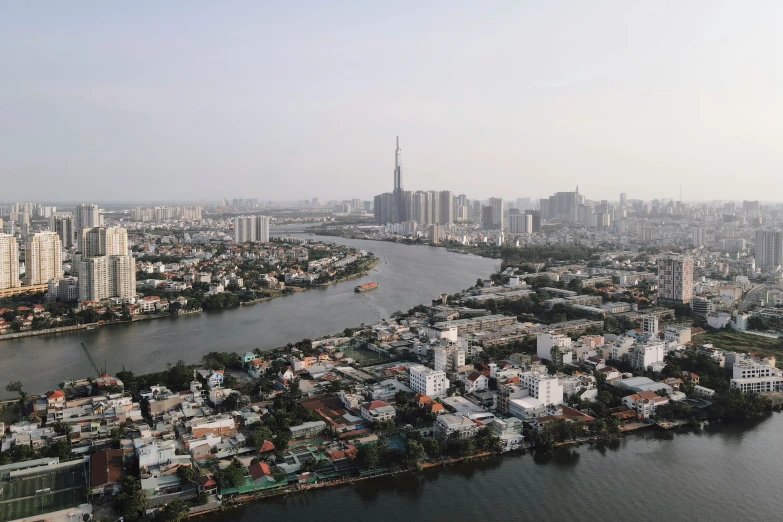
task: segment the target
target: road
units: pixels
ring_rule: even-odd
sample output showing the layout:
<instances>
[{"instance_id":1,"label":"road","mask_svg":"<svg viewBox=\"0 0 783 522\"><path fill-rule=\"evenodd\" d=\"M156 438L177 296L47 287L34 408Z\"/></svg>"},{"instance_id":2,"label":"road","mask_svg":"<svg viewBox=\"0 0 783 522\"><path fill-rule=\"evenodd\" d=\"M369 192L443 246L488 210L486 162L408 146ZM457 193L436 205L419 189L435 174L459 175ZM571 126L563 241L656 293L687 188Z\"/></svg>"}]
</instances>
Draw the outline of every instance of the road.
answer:
<instances>
[{"instance_id":1,"label":"road","mask_svg":"<svg viewBox=\"0 0 783 522\"><path fill-rule=\"evenodd\" d=\"M744 311L752 305L758 303L758 299L759 295L766 285L761 283L760 285L754 286L741 300L738 308L740 312Z\"/></svg>"}]
</instances>

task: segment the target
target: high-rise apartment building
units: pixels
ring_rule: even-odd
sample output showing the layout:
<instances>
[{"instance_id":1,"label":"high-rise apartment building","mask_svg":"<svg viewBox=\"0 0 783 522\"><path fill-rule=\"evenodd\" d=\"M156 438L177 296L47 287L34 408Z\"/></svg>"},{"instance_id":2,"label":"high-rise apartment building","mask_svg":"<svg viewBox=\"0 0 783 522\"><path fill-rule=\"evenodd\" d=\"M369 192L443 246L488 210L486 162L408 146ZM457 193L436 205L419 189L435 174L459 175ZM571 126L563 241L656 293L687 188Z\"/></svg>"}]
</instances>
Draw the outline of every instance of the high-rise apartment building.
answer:
<instances>
[{"instance_id":1,"label":"high-rise apartment building","mask_svg":"<svg viewBox=\"0 0 783 522\"><path fill-rule=\"evenodd\" d=\"M258 242L269 242L270 238L269 227L270 229L270 218L267 216L256 216L255 221L255 240Z\"/></svg>"},{"instance_id":2,"label":"high-rise apartment building","mask_svg":"<svg viewBox=\"0 0 783 522\"><path fill-rule=\"evenodd\" d=\"M125 299L134 297L136 292L136 278L135 261L131 256L123 255L112 255L108 257L108 291L110 297L117 297Z\"/></svg>"},{"instance_id":3,"label":"high-rise apartment building","mask_svg":"<svg viewBox=\"0 0 783 522\"><path fill-rule=\"evenodd\" d=\"M439 196L439 218L437 222L442 225L447 225L454 222L454 205L452 191L444 190L446 191L440 191Z\"/></svg>"},{"instance_id":4,"label":"high-rise apartment building","mask_svg":"<svg viewBox=\"0 0 783 522\"><path fill-rule=\"evenodd\" d=\"M100 216L98 206L94 204L79 204L75 210L75 227L77 231L86 228L91 228L100 226L101 224Z\"/></svg>"},{"instance_id":5,"label":"high-rise apartment building","mask_svg":"<svg viewBox=\"0 0 783 522\"><path fill-rule=\"evenodd\" d=\"M78 277L79 301L100 301L110 297L109 288L109 260L107 256L100 256L96 257L84 257L74 262Z\"/></svg>"},{"instance_id":6,"label":"high-rise apartment building","mask_svg":"<svg viewBox=\"0 0 783 522\"><path fill-rule=\"evenodd\" d=\"M49 218L49 227L51 231L57 233L64 249L72 249L75 245L75 220L73 216L58 216L54 215Z\"/></svg>"},{"instance_id":7,"label":"high-rise apartment building","mask_svg":"<svg viewBox=\"0 0 783 522\"><path fill-rule=\"evenodd\" d=\"M234 218L234 238L236 243L240 243L251 242L255 240L255 220L253 216L238 216Z\"/></svg>"},{"instance_id":8,"label":"high-rise apartment building","mask_svg":"<svg viewBox=\"0 0 783 522\"><path fill-rule=\"evenodd\" d=\"M269 216L238 216L234 218L234 238L236 243L255 242L268 242L270 238L269 232L270 220Z\"/></svg>"},{"instance_id":9,"label":"high-rise apartment building","mask_svg":"<svg viewBox=\"0 0 783 522\"><path fill-rule=\"evenodd\" d=\"M707 232L705 227L692 227L692 246L697 247L701 247L706 245L707 241Z\"/></svg>"},{"instance_id":10,"label":"high-rise apartment building","mask_svg":"<svg viewBox=\"0 0 783 522\"><path fill-rule=\"evenodd\" d=\"M100 227L94 227L92 228L86 228L81 231L80 238L79 252L88 257L94 257L108 255L113 255L128 256L128 244L127 229L118 227L112 227L108 228Z\"/></svg>"},{"instance_id":11,"label":"high-rise apartment building","mask_svg":"<svg viewBox=\"0 0 783 522\"><path fill-rule=\"evenodd\" d=\"M22 285L19 277L19 251L17 242L15 236L0 233L0 289L16 288Z\"/></svg>"},{"instance_id":12,"label":"high-rise apartment building","mask_svg":"<svg viewBox=\"0 0 783 522\"><path fill-rule=\"evenodd\" d=\"M670 303L689 303L693 297L693 259L687 256L673 255L666 255L658 258L658 296L660 301Z\"/></svg>"},{"instance_id":13,"label":"high-rise apartment building","mask_svg":"<svg viewBox=\"0 0 783 522\"><path fill-rule=\"evenodd\" d=\"M756 230L755 254L756 266L763 269L774 268L783 264L783 233L779 230Z\"/></svg>"},{"instance_id":14,"label":"high-rise apartment building","mask_svg":"<svg viewBox=\"0 0 783 522\"><path fill-rule=\"evenodd\" d=\"M502 198L490 198L488 203L492 210L492 224L494 229L500 229L504 227L504 203Z\"/></svg>"},{"instance_id":15,"label":"high-rise apartment building","mask_svg":"<svg viewBox=\"0 0 783 522\"><path fill-rule=\"evenodd\" d=\"M35 234L26 242L25 261L25 284L30 285L45 284L52 280L57 280L63 277L62 256L62 244L56 232L40 232Z\"/></svg>"}]
</instances>

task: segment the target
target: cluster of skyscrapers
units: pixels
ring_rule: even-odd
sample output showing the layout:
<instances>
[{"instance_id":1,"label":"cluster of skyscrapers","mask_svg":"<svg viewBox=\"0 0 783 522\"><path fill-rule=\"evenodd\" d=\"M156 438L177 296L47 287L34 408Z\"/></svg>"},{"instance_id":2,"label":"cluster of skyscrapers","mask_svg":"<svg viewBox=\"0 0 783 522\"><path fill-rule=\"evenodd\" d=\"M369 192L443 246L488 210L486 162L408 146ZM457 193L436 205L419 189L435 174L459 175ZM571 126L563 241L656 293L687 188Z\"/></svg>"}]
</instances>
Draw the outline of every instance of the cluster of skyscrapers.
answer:
<instances>
[{"instance_id":1,"label":"cluster of skyscrapers","mask_svg":"<svg viewBox=\"0 0 783 522\"><path fill-rule=\"evenodd\" d=\"M126 228L107 228L103 226L101 216L97 205L85 204L76 206L73 214L56 211L54 207L44 213L36 213L40 217L49 217L49 231L21 234L23 251L15 234L0 234L0 290L15 289L28 286L35 291L49 290L49 299L98 301L108 298L130 299L136 296L136 277L135 262L130 253ZM67 252L71 252L71 277L64 278L64 262ZM17 213L26 214L32 204L17 204ZM20 258L24 257L24 275L20 279ZM24 216L10 214L11 218L19 219Z\"/></svg>"},{"instance_id":2,"label":"cluster of skyscrapers","mask_svg":"<svg viewBox=\"0 0 783 522\"><path fill-rule=\"evenodd\" d=\"M450 190L434 191L407 191L403 189L402 172L402 152L399 146L399 136L395 152L394 181L393 191L375 195L373 205L375 221L380 224L414 222L420 225L447 225L458 222L480 221L484 229L501 229L504 225L504 207L502 198L490 198L485 206L479 201L468 200L465 194L456 195Z\"/></svg>"},{"instance_id":3,"label":"cluster of skyscrapers","mask_svg":"<svg viewBox=\"0 0 783 522\"><path fill-rule=\"evenodd\" d=\"M183 206L176 207L168 206L156 206L152 208L137 207L132 210L132 216L135 221L148 222L157 222L177 219L188 220L198 220L202 219L202 208L199 206L191 206L193 207Z\"/></svg>"}]
</instances>

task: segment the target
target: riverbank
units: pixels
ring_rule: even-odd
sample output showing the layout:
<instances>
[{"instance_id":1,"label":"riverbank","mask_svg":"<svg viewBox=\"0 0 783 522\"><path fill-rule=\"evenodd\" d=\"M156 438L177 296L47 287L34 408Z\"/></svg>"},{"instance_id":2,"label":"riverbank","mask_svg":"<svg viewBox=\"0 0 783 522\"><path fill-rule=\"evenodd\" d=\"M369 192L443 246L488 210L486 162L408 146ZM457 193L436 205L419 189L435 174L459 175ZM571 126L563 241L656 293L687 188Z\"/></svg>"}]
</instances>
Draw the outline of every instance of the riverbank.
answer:
<instances>
[{"instance_id":1,"label":"riverbank","mask_svg":"<svg viewBox=\"0 0 783 522\"><path fill-rule=\"evenodd\" d=\"M381 261L377 258L373 258L373 259L365 269L357 273L351 275L336 279L336 280L321 284L315 284L312 286L320 287L324 287L332 285L338 283L362 277L369 274L372 269Z\"/></svg>"},{"instance_id":2,"label":"riverbank","mask_svg":"<svg viewBox=\"0 0 783 522\"><path fill-rule=\"evenodd\" d=\"M21 338L72 332L83 330L90 331L100 327L113 326L125 324L126 325L154 319L161 319L174 318L201 313L203 309L199 308L192 310L180 310L176 315L145 315L137 316L129 320L121 320L102 322L90 323L38 330L34 330L0 335L0 341L17 339Z\"/></svg>"},{"instance_id":3,"label":"riverbank","mask_svg":"<svg viewBox=\"0 0 783 522\"><path fill-rule=\"evenodd\" d=\"M224 500L222 506L218 509L212 510L207 513L195 513L191 516L198 516L213 514L217 511L225 511L276 498L303 494L309 491L334 488L341 486L350 485L386 478L398 477L408 475L414 475L426 470L479 461L499 454L487 452L480 452L473 455L462 457L447 457L420 463L417 468L397 468L393 469L381 468L374 470L367 470L364 475L342 478L309 484L297 484L266 491L255 492L251 494L238 495L228 500Z\"/></svg>"}]
</instances>

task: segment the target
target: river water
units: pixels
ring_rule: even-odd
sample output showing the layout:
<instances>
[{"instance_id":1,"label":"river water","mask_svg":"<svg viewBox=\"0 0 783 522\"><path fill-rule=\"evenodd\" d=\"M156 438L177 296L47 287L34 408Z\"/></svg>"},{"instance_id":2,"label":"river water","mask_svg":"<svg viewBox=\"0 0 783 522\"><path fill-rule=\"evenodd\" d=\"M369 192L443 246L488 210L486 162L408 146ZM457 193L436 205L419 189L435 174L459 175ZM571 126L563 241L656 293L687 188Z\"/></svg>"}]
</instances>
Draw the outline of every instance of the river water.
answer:
<instances>
[{"instance_id":1,"label":"river water","mask_svg":"<svg viewBox=\"0 0 783 522\"><path fill-rule=\"evenodd\" d=\"M189 363L198 362L203 355L211 351L230 351L243 352L253 348L270 349L305 338L335 333L347 327L373 322L398 310L405 310L438 297L442 292L453 293L471 285L480 277L486 277L500 264L497 260L452 253L437 247L399 245L394 243L326 237L311 237L329 242L344 244L373 252L382 260L368 275L324 288L317 288L238 309L211 311L180 318L152 320L129 325L113 325L92 330L0 341L0 397L10 397L3 387L9 380L20 379L29 393L41 393L53 388L65 378L82 378L94 373L79 344L85 343L99 366L106 364L109 372L117 372L124 367L138 374L157 371L181 359ZM355 285L377 280L379 289L359 294L353 291ZM287 234L290 229L272 230L273 235ZM291 236L310 237L291 232Z\"/></svg>"},{"instance_id":2,"label":"river water","mask_svg":"<svg viewBox=\"0 0 783 522\"><path fill-rule=\"evenodd\" d=\"M783 481L783 415L776 414L762 421L741 425L709 427L699 433L650 432L626 436L608 446L556 450L545 455L525 455L501 457L391 478L367 481L337 488L311 491L297 496L268 500L208 517L205 522L228 521L235 522L299 520L456 521L606 521L623 520L646 521L730 521L783 520L783 502L780 496L780 485Z\"/></svg>"}]
</instances>

